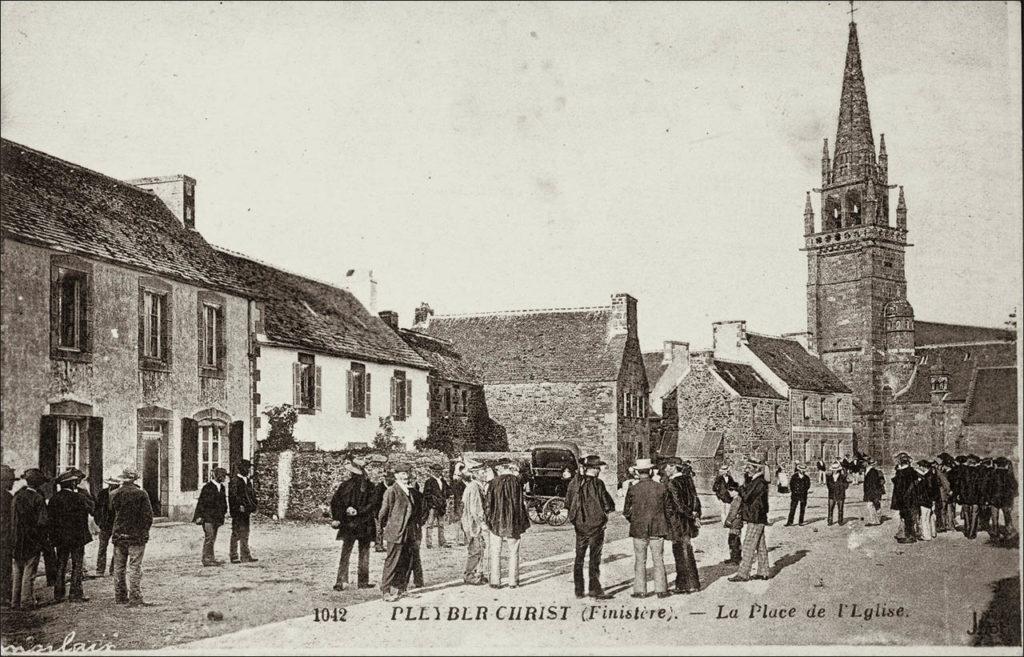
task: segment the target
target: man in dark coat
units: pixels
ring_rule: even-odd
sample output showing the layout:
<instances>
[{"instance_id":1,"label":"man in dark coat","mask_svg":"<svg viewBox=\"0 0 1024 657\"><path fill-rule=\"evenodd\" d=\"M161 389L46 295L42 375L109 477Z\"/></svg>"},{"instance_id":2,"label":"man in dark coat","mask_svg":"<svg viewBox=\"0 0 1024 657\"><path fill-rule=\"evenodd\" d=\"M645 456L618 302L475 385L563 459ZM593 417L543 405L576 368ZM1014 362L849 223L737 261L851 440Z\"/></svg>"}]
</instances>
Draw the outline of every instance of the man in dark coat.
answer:
<instances>
[{"instance_id":1,"label":"man in dark coat","mask_svg":"<svg viewBox=\"0 0 1024 657\"><path fill-rule=\"evenodd\" d=\"M950 484L953 506L953 513L951 519L953 529L963 530L963 505L962 501L963 489L963 479L966 469L966 455L957 455L951 464L948 476Z\"/></svg>"},{"instance_id":2,"label":"man in dark coat","mask_svg":"<svg viewBox=\"0 0 1024 657\"><path fill-rule=\"evenodd\" d=\"M121 480L114 478L109 478L104 482L108 485L97 493L93 515L99 531L96 568L97 575L101 577L112 571L112 560L108 563L107 554L112 535L113 517L110 505L110 496L121 486Z\"/></svg>"},{"instance_id":3,"label":"man in dark coat","mask_svg":"<svg viewBox=\"0 0 1024 657\"><path fill-rule=\"evenodd\" d=\"M991 491L991 484L995 470L992 458L985 458L980 460L978 467L978 481L977 490L979 510L978 515L979 520L978 525L979 529L986 531L992 536L990 529L991 508L989 500L989 495Z\"/></svg>"},{"instance_id":4,"label":"man in dark coat","mask_svg":"<svg viewBox=\"0 0 1024 657\"><path fill-rule=\"evenodd\" d=\"M732 476L728 465L723 465L719 468L719 472L714 481L712 486L712 490L720 504L721 517L724 526L729 512L732 500L732 496L729 489L738 486Z\"/></svg>"},{"instance_id":5,"label":"man in dark coat","mask_svg":"<svg viewBox=\"0 0 1024 657\"><path fill-rule=\"evenodd\" d=\"M589 596L598 599L610 599L612 595L605 593L600 581L600 565L608 514L614 510L614 501L599 476L602 468L606 463L594 454L581 460L581 467L569 482L566 498L566 505L569 520L575 528L575 556L573 573L576 598L584 598L584 558L589 550Z\"/></svg>"},{"instance_id":6,"label":"man in dark coat","mask_svg":"<svg viewBox=\"0 0 1024 657\"><path fill-rule=\"evenodd\" d=\"M129 468L124 470L120 478L122 482L121 486L111 494L112 534L111 540L114 546L113 571L116 603L132 606L149 606L143 600L141 591L142 563L153 519L153 508L148 493L137 486L138 473Z\"/></svg>"},{"instance_id":7,"label":"man in dark coat","mask_svg":"<svg viewBox=\"0 0 1024 657\"><path fill-rule=\"evenodd\" d=\"M349 477L338 486L329 505L332 519L331 526L337 530L336 540L343 541L334 590L341 591L349 588L350 559L353 547L358 545L357 588L370 588L375 585L369 581L369 559L370 543L374 539L375 527L375 512L377 505L374 486L367 478L365 472L365 460L357 456L345 462L344 466L349 473Z\"/></svg>"},{"instance_id":8,"label":"man in dark coat","mask_svg":"<svg viewBox=\"0 0 1024 657\"><path fill-rule=\"evenodd\" d=\"M881 500L885 492L884 476L873 459L868 459L863 484L863 501L867 503L867 516L865 526L875 526L881 524L880 510L881 506Z\"/></svg>"},{"instance_id":9,"label":"man in dark coat","mask_svg":"<svg viewBox=\"0 0 1024 657\"><path fill-rule=\"evenodd\" d=\"M1016 537L1017 532L1014 526L1014 498L1019 494L1017 481L1013 471L1012 464L1006 457L1000 456L994 460L995 469L993 475L993 480L988 498L992 509L993 539L1013 541Z\"/></svg>"},{"instance_id":10,"label":"man in dark coat","mask_svg":"<svg viewBox=\"0 0 1024 657\"><path fill-rule=\"evenodd\" d=\"M13 497L10 491L17 478L13 469L3 464L0 468L0 606L7 607L11 605L12 586L13 552L11 525L11 517Z\"/></svg>"},{"instance_id":11,"label":"man in dark coat","mask_svg":"<svg viewBox=\"0 0 1024 657\"><path fill-rule=\"evenodd\" d=\"M508 546L508 571L510 588L517 588L519 584L519 556L521 535L529 528L530 524L521 477L515 463L509 459L504 458L495 463L497 475L490 483L484 501L484 512L489 532L487 547L490 569L489 585L493 588L501 588L501 555L503 543Z\"/></svg>"},{"instance_id":12,"label":"man in dark coat","mask_svg":"<svg viewBox=\"0 0 1024 657\"><path fill-rule=\"evenodd\" d=\"M797 510L799 509L798 521L799 525L803 525L810 486L810 477L807 475L806 468L803 464L797 464L794 473L790 479L790 508L786 526L792 526L797 515Z\"/></svg>"},{"instance_id":13,"label":"man in dark coat","mask_svg":"<svg viewBox=\"0 0 1024 657\"><path fill-rule=\"evenodd\" d=\"M374 551L382 553L386 551L382 534L384 529L378 519L378 514L381 508L386 490L395 483L394 474L389 470L383 474L381 479L374 486L374 502L373 513L375 529L374 544Z\"/></svg>"},{"instance_id":14,"label":"man in dark coat","mask_svg":"<svg viewBox=\"0 0 1024 657\"><path fill-rule=\"evenodd\" d=\"M628 489L623 508L623 514L630 524L629 534L632 539L635 559L634 568L633 598L648 598L646 569L647 555L650 550L653 563L654 588L659 598L666 598L672 594L668 591L666 570L664 563L664 540L669 534L668 522L665 511L666 487L652 479L653 464L650 459L638 459L634 467L639 478L638 482Z\"/></svg>"},{"instance_id":15,"label":"man in dark coat","mask_svg":"<svg viewBox=\"0 0 1024 657\"><path fill-rule=\"evenodd\" d=\"M456 520L456 530L458 538L458 544L465 547L467 543L467 538L463 529L461 521L463 512L462 501L462 497L464 493L470 477L466 469L466 464L461 461L456 461L453 465L451 489L453 504L453 515Z\"/></svg>"},{"instance_id":16,"label":"man in dark coat","mask_svg":"<svg viewBox=\"0 0 1024 657\"><path fill-rule=\"evenodd\" d=\"M423 539L427 549L432 548L431 535L431 529L437 527L438 541L438 547L443 548L450 547L444 537L444 525L448 499L451 495L451 487L443 477L443 467L439 464L431 465L432 476L428 477L423 486L424 503L428 513L426 522L423 531Z\"/></svg>"},{"instance_id":17,"label":"man in dark coat","mask_svg":"<svg viewBox=\"0 0 1024 657\"><path fill-rule=\"evenodd\" d=\"M741 562L736 574L728 581L741 582L750 580L755 554L758 560L756 579L770 579L770 567L765 536L769 506L768 497L768 484L764 476L766 467L765 461L752 457L748 461L745 470L748 479L740 488L741 506L741 514L746 527L746 532L743 539Z\"/></svg>"},{"instance_id":18,"label":"man in dark coat","mask_svg":"<svg viewBox=\"0 0 1024 657\"><path fill-rule=\"evenodd\" d=\"M76 469L71 469L59 476L56 481L58 489L48 503L49 528L51 539L57 553L57 574L54 586L54 601L59 602L64 599L66 592L66 577L69 560L71 564L70 602L84 602L88 600L84 595L82 582L85 551L85 546L93 540L89 527L89 516L95 508L95 502L87 491L78 488L79 483L85 478L85 474Z\"/></svg>"},{"instance_id":19,"label":"man in dark coat","mask_svg":"<svg viewBox=\"0 0 1024 657\"><path fill-rule=\"evenodd\" d=\"M700 501L693 480L693 472L690 466L677 457L669 457L663 462L666 473L666 488L665 507L669 530L668 538L671 542L676 573L674 588L676 593L688 594L700 591L700 581L691 541L698 535L702 510Z\"/></svg>"},{"instance_id":20,"label":"man in dark coat","mask_svg":"<svg viewBox=\"0 0 1024 657\"><path fill-rule=\"evenodd\" d=\"M48 479L39 469L32 468L25 471L22 476L26 484L13 495L10 530L13 541L12 548L14 564L12 579L12 608L29 610L35 607L34 588L34 578L40 555L49 546L48 529L48 516L46 502L39 489Z\"/></svg>"},{"instance_id":21,"label":"man in dark coat","mask_svg":"<svg viewBox=\"0 0 1024 657\"><path fill-rule=\"evenodd\" d=\"M901 520L900 528L896 537L897 542L902 543L916 542L916 527L919 509L915 495L915 487L920 477L911 466L911 459L907 453L899 453L896 458L896 471L892 479L893 487L891 503L891 509L899 512Z\"/></svg>"},{"instance_id":22,"label":"man in dark coat","mask_svg":"<svg viewBox=\"0 0 1024 657\"><path fill-rule=\"evenodd\" d=\"M849 483L846 472L839 463L834 463L826 479L826 484L828 492L828 512L827 523L830 527L833 523L834 510L838 510L838 521L840 525L844 525L844 509L846 493Z\"/></svg>"},{"instance_id":23,"label":"man in dark coat","mask_svg":"<svg viewBox=\"0 0 1024 657\"><path fill-rule=\"evenodd\" d=\"M963 530L966 537L973 540L977 537L980 501L983 493L980 491L981 475L979 471L979 458L971 453L966 459L965 466L961 473L960 479L961 489L961 502L963 509L964 526Z\"/></svg>"},{"instance_id":24,"label":"man in dark coat","mask_svg":"<svg viewBox=\"0 0 1024 657\"><path fill-rule=\"evenodd\" d=\"M385 543L387 552L384 561L381 586L384 601L391 602L398 600L405 591L409 569L408 549L409 543L414 540L418 528L413 516L414 511L409 489L409 470L407 466L401 465L394 468L395 483L386 489L378 515L382 530L382 539Z\"/></svg>"},{"instance_id":25,"label":"man in dark coat","mask_svg":"<svg viewBox=\"0 0 1024 657\"><path fill-rule=\"evenodd\" d=\"M259 560L251 555L249 543L251 516L257 509L257 499L251 476L251 462L243 458L236 467L236 473L230 480L228 492L228 497L232 523L229 547L229 557L232 563L254 562Z\"/></svg>"},{"instance_id":26,"label":"man in dark coat","mask_svg":"<svg viewBox=\"0 0 1024 657\"><path fill-rule=\"evenodd\" d=\"M203 527L204 537L202 560L202 566L221 566L225 563L215 559L215 544L219 528L224 524L227 508L227 502L225 481L227 477L227 470L217 467L211 473L211 479L204 484L194 513L193 522Z\"/></svg>"},{"instance_id":27,"label":"man in dark coat","mask_svg":"<svg viewBox=\"0 0 1024 657\"><path fill-rule=\"evenodd\" d=\"M424 495L421 491L415 472L410 470L409 477L409 492L412 504L413 513L411 521L415 526L415 531L410 530L409 535L411 539L406 547L406 557L408 561L408 565L406 569L406 579L402 591L408 588L410 580L412 588L422 588L424 584L421 556L422 531L429 517L429 510L426 505Z\"/></svg>"}]
</instances>

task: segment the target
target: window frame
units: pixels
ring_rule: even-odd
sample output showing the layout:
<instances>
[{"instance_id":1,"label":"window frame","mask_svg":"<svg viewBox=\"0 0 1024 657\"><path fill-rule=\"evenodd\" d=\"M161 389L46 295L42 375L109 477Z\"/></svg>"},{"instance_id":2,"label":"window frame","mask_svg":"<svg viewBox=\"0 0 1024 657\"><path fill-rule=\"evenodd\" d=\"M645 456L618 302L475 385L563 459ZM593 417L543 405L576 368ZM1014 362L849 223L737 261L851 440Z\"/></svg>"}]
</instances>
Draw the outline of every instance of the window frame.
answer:
<instances>
[{"instance_id":1,"label":"window frame","mask_svg":"<svg viewBox=\"0 0 1024 657\"><path fill-rule=\"evenodd\" d=\"M225 378L227 366L227 335L226 331L227 313L227 299L221 295L201 290L197 295L197 345L199 373L201 377ZM211 353L211 335L212 337L212 363L209 357ZM209 324L212 310L213 326Z\"/></svg>"},{"instance_id":2,"label":"window frame","mask_svg":"<svg viewBox=\"0 0 1024 657\"><path fill-rule=\"evenodd\" d=\"M226 426L223 422L211 421L201 421L198 426L199 431L197 456L200 487L206 482L210 480L210 475L216 467L222 467L223 448L226 435ZM212 448L214 433L216 433L216 460L203 458L205 456L215 454Z\"/></svg>"},{"instance_id":3,"label":"window frame","mask_svg":"<svg viewBox=\"0 0 1024 657\"><path fill-rule=\"evenodd\" d=\"M72 468L76 468L83 471L87 471L88 467L86 462L88 450L87 439L88 433L87 418L67 416L58 418L57 446L57 472L56 477ZM75 456L73 464L67 461L70 433L69 428L75 426Z\"/></svg>"},{"instance_id":4,"label":"window frame","mask_svg":"<svg viewBox=\"0 0 1024 657\"><path fill-rule=\"evenodd\" d=\"M146 276L139 278L139 326L138 357L140 369L170 372L173 350L173 302L171 285L159 279ZM151 308L147 308L147 299L159 300L159 318L154 335ZM157 341L156 353L151 353L150 347L155 334Z\"/></svg>"},{"instance_id":5,"label":"window frame","mask_svg":"<svg viewBox=\"0 0 1024 657\"><path fill-rule=\"evenodd\" d=\"M91 362L93 357L93 264L83 259L67 255L53 255L50 259L50 359L80 362ZM63 285L64 281L75 281L77 288L75 295L75 317L72 324L75 332L75 345L66 345L63 340L64 336L63 303Z\"/></svg>"}]
</instances>

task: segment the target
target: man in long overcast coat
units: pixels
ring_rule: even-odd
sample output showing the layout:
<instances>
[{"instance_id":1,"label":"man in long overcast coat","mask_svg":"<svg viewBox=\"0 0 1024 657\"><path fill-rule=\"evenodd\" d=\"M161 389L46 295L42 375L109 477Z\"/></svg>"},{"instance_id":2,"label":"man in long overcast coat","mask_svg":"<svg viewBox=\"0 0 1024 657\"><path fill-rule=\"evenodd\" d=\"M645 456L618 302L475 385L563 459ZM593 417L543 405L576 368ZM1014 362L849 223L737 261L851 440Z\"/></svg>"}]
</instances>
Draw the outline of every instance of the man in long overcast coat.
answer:
<instances>
[{"instance_id":1,"label":"man in long overcast coat","mask_svg":"<svg viewBox=\"0 0 1024 657\"><path fill-rule=\"evenodd\" d=\"M357 588L369 588L373 586L369 579L369 563L370 545L375 537L375 514L377 503L374 484L369 481L365 473L365 460L357 456L344 463L344 466L351 476L339 485L331 501L330 508L332 520L331 526L337 529L336 540L343 541L334 590L341 591L349 588L349 567L353 546L358 545Z\"/></svg>"},{"instance_id":2,"label":"man in long overcast coat","mask_svg":"<svg viewBox=\"0 0 1024 657\"><path fill-rule=\"evenodd\" d=\"M666 487L665 510L676 570L675 593L689 594L700 590L700 581L691 540L697 536L699 529L699 521L702 509L692 477L692 469L677 457L670 457L663 462L667 474Z\"/></svg>"}]
</instances>

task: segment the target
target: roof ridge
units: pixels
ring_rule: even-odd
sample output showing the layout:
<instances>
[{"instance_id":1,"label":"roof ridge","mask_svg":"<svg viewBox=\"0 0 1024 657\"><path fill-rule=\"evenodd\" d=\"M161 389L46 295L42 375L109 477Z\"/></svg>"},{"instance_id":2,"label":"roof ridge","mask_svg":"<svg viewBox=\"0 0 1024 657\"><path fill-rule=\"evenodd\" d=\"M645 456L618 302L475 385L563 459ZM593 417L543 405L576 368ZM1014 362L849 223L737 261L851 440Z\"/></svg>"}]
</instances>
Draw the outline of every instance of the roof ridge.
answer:
<instances>
[{"instance_id":1,"label":"roof ridge","mask_svg":"<svg viewBox=\"0 0 1024 657\"><path fill-rule=\"evenodd\" d=\"M921 323L934 324L946 326L977 328L992 330L998 330L1013 333L1017 332L1012 329L1003 327L982 325L978 324L970 324L946 322L935 321L924 319L919 320L915 319L915 323Z\"/></svg>"},{"instance_id":2,"label":"roof ridge","mask_svg":"<svg viewBox=\"0 0 1024 657\"><path fill-rule=\"evenodd\" d=\"M352 294L351 291L334 283L329 282L304 274L293 271L270 263L246 254L215 244L208 242L213 249L231 256L241 258L276 271L329 287Z\"/></svg>"},{"instance_id":3,"label":"roof ridge","mask_svg":"<svg viewBox=\"0 0 1024 657\"><path fill-rule=\"evenodd\" d=\"M952 347L980 346L995 345L1007 345L1015 343L1017 340L986 340L982 341L949 343L938 343L915 345L915 349L928 349Z\"/></svg>"},{"instance_id":4,"label":"roof ridge","mask_svg":"<svg viewBox=\"0 0 1024 657\"><path fill-rule=\"evenodd\" d=\"M507 315L518 315L569 312L591 312L599 310L610 310L610 306L589 306L583 307L548 308L508 310L455 314L436 315L430 320L479 317Z\"/></svg>"},{"instance_id":5,"label":"roof ridge","mask_svg":"<svg viewBox=\"0 0 1024 657\"><path fill-rule=\"evenodd\" d=\"M25 145L6 138L0 138L0 140L8 145L19 148L34 154L54 161L64 166L92 175L105 179L146 197L157 198L155 194L149 190L144 189L126 181L64 159L51 154Z\"/></svg>"},{"instance_id":6,"label":"roof ridge","mask_svg":"<svg viewBox=\"0 0 1024 657\"><path fill-rule=\"evenodd\" d=\"M429 341L433 341L446 346L454 347L454 341L436 336L411 328L403 328L399 327L399 334L412 334L419 338L425 339Z\"/></svg>"},{"instance_id":7,"label":"roof ridge","mask_svg":"<svg viewBox=\"0 0 1024 657\"><path fill-rule=\"evenodd\" d=\"M980 366L974 367L975 371L986 370L1011 369L1017 369L1016 363L1011 365L1000 365Z\"/></svg>"}]
</instances>

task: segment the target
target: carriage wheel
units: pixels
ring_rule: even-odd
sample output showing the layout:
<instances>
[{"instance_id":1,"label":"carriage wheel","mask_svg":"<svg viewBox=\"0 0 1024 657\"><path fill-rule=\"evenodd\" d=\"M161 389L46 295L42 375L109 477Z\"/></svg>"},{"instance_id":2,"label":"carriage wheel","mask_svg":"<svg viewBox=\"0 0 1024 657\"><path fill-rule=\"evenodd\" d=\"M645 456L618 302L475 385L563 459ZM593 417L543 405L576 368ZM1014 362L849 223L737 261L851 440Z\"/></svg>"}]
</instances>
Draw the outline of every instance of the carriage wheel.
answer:
<instances>
[{"instance_id":1,"label":"carriage wheel","mask_svg":"<svg viewBox=\"0 0 1024 657\"><path fill-rule=\"evenodd\" d=\"M547 516L547 523L552 526L560 526L565 524L568 520L568 512L563 499L553 498L544 506L544 511Z\"/></svg>"},{"instance_id":2,"label":"carriage wheel","mask_svg":"<svg viewBox=\"0 0 1024 657\"><path fill-rule=\"evenodd\" d=\"M528 503L528 507L529 517L532 523L537 524L543 524L546 520L541 514L541 506L537 501L530 500Z\"/></svg>"}]
</instances>

